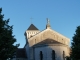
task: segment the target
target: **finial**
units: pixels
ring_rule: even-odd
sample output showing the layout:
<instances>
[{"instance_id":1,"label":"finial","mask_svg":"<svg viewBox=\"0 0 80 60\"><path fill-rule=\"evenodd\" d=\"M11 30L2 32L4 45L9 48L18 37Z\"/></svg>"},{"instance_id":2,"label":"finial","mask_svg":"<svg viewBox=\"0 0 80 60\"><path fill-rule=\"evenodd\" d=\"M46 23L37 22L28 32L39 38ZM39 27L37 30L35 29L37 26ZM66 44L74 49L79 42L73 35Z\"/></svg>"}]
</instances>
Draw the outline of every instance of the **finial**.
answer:
<instances>
[{"instance_id":1,"label":"finial","mask_svg":"<svg viewBox=\"0 0 80 60\"><path fill-rule=\"evenodd\" d=\"M47 24L50 24L50 21L47 17Z\"/></svg>"},{"instance_id":2,"label":"finial","mask_svg":"<svg viewBox=\"0 0 80 60\"><path fill-rule=\"evenodd\" d=\"M50 28L50 21L47 17L47 23L46 28Z\"/></svg>"}]
</instances>

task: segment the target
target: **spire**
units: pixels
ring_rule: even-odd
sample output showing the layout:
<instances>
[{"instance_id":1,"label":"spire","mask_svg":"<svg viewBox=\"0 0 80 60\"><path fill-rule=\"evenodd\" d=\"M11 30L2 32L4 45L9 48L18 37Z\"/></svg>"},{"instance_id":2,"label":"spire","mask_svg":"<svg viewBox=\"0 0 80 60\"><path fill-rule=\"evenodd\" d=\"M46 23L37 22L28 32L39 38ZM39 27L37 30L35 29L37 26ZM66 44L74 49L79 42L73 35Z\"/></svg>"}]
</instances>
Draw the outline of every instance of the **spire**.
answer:
<instances>
[{"instance_id":1,"label":"spire","mask_svg":"<svg viewBox=\"0 0 80 60\"><path fill-rule=\"evenodd\" d=\"M50 28L50 21L47 17L47 22L46 29Z\"/></svg>"}]
</instances>

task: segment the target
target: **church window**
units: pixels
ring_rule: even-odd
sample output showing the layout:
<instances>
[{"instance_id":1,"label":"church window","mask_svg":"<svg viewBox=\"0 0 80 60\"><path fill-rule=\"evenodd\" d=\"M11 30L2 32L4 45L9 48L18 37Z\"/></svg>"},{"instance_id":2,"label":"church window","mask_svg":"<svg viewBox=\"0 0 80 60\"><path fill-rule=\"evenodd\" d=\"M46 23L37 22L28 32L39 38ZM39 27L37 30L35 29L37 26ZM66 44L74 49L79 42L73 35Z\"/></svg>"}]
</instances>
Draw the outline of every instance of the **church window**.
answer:
<instances>
[{"instance_id":1,"label":"church window","mask_svg":"<svg viewBox=\"0 0 80 60\"><path fill-rule=\"evenodd\" d=\"M35 42L36 44L36 40L35 38Z\"/></svg>"},{"instance_id":2,"label":"church window","mask_svg":"<svg viewBox=\"0 0 80 60\"><path fill-rule=\"evenodd\" d=\"M56 51L52 50L52 60L55 60L55 52Z\"/></svg>"},{"instance_id":3,"label":"church window","mask_svg":"<svg viewBox=\"0 0 80 60\"><path fill-rule=\"evenodd\" d=\"M63 60L65 60L65 52L63 50Z\"/></svg>"},{"instance_id":4,"label":"church window","mask_svg":"<svg viewBox=\"0 0 80 60\"><path fill-rule=\"evenodd\" d=\"M41 50L40 53L40 60L43 60L43 55Z\"/></svg>"},{"instance_id":5,"label":"church window","mask_svg":"<svg viewBox=\"0 0 80 60\"><path fill-rule=\"evenodd\" d=\"M32 37L32 36L33 35L29 36Z\"/></svg>"}]
</instances>

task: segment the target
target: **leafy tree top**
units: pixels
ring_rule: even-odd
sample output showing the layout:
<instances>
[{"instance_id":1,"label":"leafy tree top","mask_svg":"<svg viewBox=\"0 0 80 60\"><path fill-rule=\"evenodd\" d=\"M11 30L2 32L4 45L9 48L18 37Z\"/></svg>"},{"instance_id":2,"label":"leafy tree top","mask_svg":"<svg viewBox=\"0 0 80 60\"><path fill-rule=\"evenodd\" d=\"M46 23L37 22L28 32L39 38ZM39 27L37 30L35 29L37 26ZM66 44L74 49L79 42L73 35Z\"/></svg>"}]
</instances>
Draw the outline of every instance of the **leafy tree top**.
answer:
<instances>
[{"instance_id":1,"label":"leafy tree top","mask_svg":"<svg viewBox=\"0 0 80 60\"><path fill-rule=\"evenodd\" d=\"M0 60L5 60L13 58L14 54L15 53L17 48L18 48L18 47L17 43L15 46L14 43L16 42L16 38L15 40L14 35L11 34L13 34L12 30L13 32L13 26L11 26L7 23L9 23L9 19L5 20L3 19L4 17L5 16L1 14L2 12L2 8L0 8Z\"/></svg>"},{"instance_id":2,"label":"leafy tree top","mask_svg":"<svg viewBox=\"0 0 80 60\"><path fill-rule=\"evenodd\" d=\"M80 26L78 26L73 37L71 49L72 49L71 56L73 60L76 60L74 59L79 60L80 58Z\"/></svg>"}]
</instances>

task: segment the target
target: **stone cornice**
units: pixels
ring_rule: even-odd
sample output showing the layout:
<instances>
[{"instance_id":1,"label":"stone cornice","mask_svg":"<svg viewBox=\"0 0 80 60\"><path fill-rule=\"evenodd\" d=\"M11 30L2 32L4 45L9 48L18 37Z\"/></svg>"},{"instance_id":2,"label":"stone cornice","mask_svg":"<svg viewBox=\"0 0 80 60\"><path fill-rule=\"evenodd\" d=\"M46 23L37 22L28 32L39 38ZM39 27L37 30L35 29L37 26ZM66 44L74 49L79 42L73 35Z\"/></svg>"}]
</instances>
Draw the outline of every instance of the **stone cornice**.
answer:
<instances>
[{"instance_id":1,"label":"stone cornice","mask_svg":"<svg viewBox=\"0 0 80 60\"><path fill-rule=\"evenodd\" d=\"M35 45L31 47L43 47L48 46L46 47L51 46L62 46L70 48L68 45L60 44L44 44L40 45Z\"/></svg>"}]
</instances>

